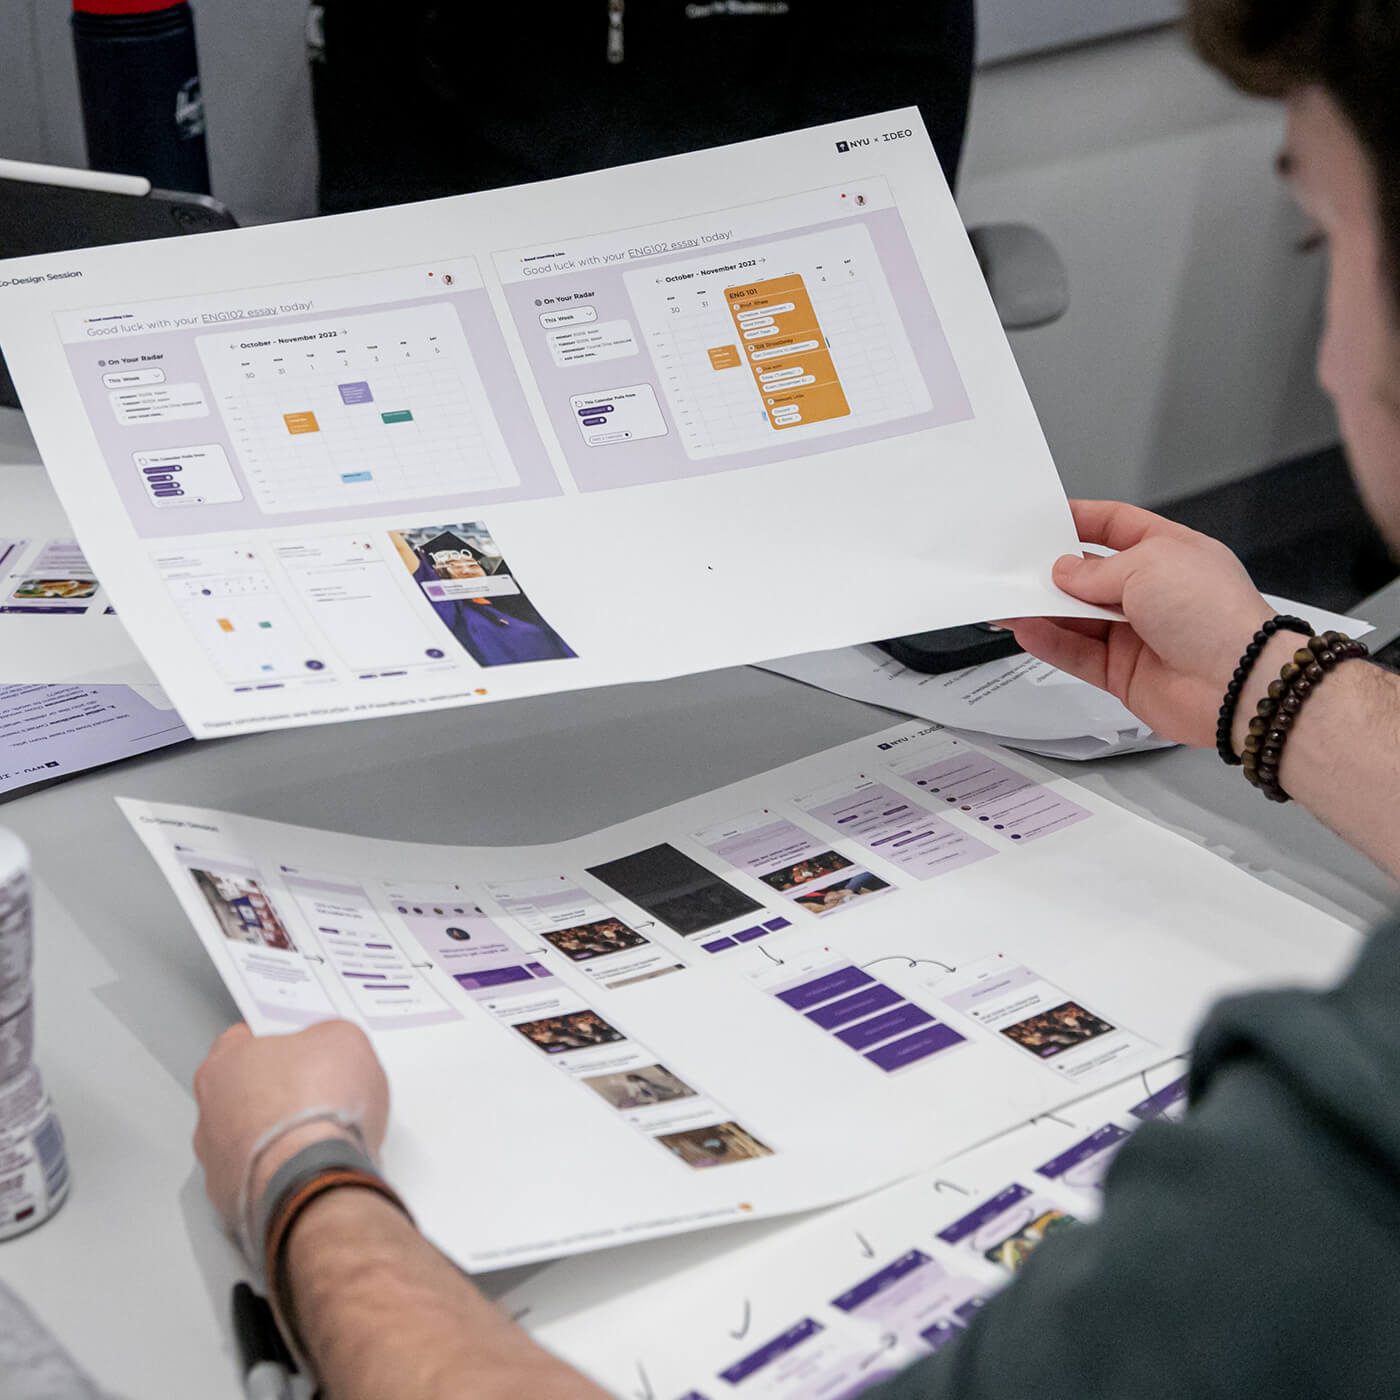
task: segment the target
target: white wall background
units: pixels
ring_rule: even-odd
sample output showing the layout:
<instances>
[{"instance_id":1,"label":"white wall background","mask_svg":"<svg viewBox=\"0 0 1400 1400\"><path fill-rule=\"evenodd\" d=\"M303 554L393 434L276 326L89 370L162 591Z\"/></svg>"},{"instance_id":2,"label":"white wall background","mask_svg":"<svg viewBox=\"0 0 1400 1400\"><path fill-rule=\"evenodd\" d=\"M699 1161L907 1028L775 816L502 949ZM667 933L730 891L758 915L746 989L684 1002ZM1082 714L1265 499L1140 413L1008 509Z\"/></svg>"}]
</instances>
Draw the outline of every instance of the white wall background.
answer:
<instances>
[{"instance_id":1,"label":"white wall background","mask_svg":"<svg viewBox=\"0 0 1400 1400\"><path fill-rule=\"evenodd\" d=\"M1217 484L1337 440L1331 408L1315 385L1313 363L1321 322L1324 267L1320 259L1297 252L1304 226L1272 170L1284 125L1278 108L1241 98L1196 61L1174 30L1162 30L983 70L975 91L959 200L968 223L1021 219L1048 233L1069 268L1071 309L1057 325L1013 337L1013 344L1065 482L1071 493L1120 496L1149 504Z\"/></svg>"},{"instance_id":2,"label":"white wall background","mask_svg":"<svg viewBox=\"0 0 1400 1400\"><path fill-rule=\"evenodd\" d=\"M1085 41L1173 20L1181 10L1181 0L982 0L978 3L978 51L981 62L994 62L1036 51Z\"/></svg>"},{"instance_id":3,"label":"white wall background","mask_svg":"<svg viewBox=\"0 0 1400 1400\"><path fill-rule=\"evenodd\" d=\"M1073 303L1061 324L1015 337L1013 344L1069 491L1155 502L1226 481L1336 440L1330 410L1313 384L1312 363L1320 319L1322 266L1294 249L1301 228L1270 169L1282 127L1277 111L1234 95L1195 61L1174 32L1160 29L991 66L979 75L959 198L969 221L1016 220L1035 223L1052 237L1069 267ZM296 218L314 210L314 150L304 50L305 0L195 0L215 193L245 218ZM0 155L77 165L84 161L65 0L0 0ZM983 43L1003 51L1154 18L1175 0L984 0Z\"/></svg>"}]
</instances>

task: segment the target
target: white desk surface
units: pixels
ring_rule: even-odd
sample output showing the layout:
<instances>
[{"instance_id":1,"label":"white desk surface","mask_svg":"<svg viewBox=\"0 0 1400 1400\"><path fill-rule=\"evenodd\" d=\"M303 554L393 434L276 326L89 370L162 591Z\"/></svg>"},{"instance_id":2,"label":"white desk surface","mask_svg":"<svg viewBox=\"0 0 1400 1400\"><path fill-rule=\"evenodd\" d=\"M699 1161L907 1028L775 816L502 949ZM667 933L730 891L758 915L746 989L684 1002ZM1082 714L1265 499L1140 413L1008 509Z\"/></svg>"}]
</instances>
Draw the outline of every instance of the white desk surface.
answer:
<instances>
[{"instance_id":1,"label":"white desk surface","mask_svg":"<svg viewBox=\"0 0 1400 1400\"><path fill-rule=\"evenodd\" d=\"M883 728L900 718L751 668L666 682L526 700L473 711L436 713L187 745L82 776L4 803L0 820L29 842L40 889L37 965L39 1061L68 1133L74 1194L52 1222L0 1247L0 1273L108 1389L136 1400L233 1400L239 1393L224 1317L235 1261L208 1212L189 1146L194 1119L189 1080L214 1036L235 1018L234 1007L167 888L115 808L115 795L216 806L284 821L398 839L490 845L558 840L609 824ZM1083 765L1049 765L1226 852L1267 879L1291 881L1298 892L1358 923L1378 919L1395 895L1389 879L1300 811L1265 803L1210 753L1172 750ZM0 410L0 464L39 460L18 414ZM1383 639L1400 630L1400 588L1375 600ZM599 1254L600 1283L623 1260Z\"/></svg>"}]
</instances>

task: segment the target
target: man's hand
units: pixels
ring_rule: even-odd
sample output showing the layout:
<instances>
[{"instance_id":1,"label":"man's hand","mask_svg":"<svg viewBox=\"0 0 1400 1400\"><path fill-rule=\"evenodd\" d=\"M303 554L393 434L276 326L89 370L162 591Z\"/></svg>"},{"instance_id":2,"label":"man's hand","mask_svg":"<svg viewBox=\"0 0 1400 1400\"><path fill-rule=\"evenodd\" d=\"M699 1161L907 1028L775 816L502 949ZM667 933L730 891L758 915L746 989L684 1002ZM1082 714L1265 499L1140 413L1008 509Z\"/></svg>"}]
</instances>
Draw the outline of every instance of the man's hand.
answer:
<instances>
[{"instance_id":1,"label":"man's hand","mask_svg":"<svg viewBox=\"0 0 1400 1400\"><path fill-rule=\"evenodd\" d=\"M243 1022L222 1033L193 1077L193 1086L199 1113L193 1148L205 1172L207 1194L232 1232L239 1232L239 1194L255 1145L269 1131L301 1114L320 1110L356 1121L370 1154L376 1154L385 1134L389 1105L387 1081L366 1035L347 1021L326 1021L294 1034L256 1038ZM305 1123L280 1137L260 1155L248 1198L255 1202L279 1165L311 1142L345 1133L330 1119Z\"/></svg>"},{"instance_id":2,"label":"man's hand","mask_svg":"<svg viewBox=\"0 0 1400 1400\"><path fill-rule=\"evenodd\" d=\"M1163 737L1197 746L1213 745L1218 709L1236 664L1258 627L1275 612L1254 586L1239 560L1220 542L1141 509L1116 502L1071 501L1080 540L1120 551L1111 557L1064 556L1055 563L1053 581L1066 592L1087 602L1121 609L1127 622L1032 618L1009 621L1022 648L1051 665L1110 692Z\"/></svg>"},{"instance_id":3,"label":"man's hand","mask_svg":"<svg viewBox=\"0 0 1400 1400\"><path fill-rule=\"evenodd\" d=\"M285 1244L284 1265L302 1345L324 1391L342 1400L458 1400L466 1394L481 1400L608 1400L602 1390L542 1349L475 1290L469 1279L434 1248L399 1210L381 1197L363 1189L338 1189L314 1198L301 1212ZM255 1038L244 1024L235 1025L218 1039L193 1079L200 1117L194 1141L210 1198L236 1233L239 1192L255 1147L264 1134L298 1115L315 1111L343 1114L357 1123L372 1154L383 1142L389 1106L387 1082L368 1039L359 1028L345 1021L326 1021L296 1034ZM261 1154L250 1184L256 1201L276 1168L302 1147L338 1131L333 1122L317 1120L279 1137Z\"/></svg>"}]
</instances>

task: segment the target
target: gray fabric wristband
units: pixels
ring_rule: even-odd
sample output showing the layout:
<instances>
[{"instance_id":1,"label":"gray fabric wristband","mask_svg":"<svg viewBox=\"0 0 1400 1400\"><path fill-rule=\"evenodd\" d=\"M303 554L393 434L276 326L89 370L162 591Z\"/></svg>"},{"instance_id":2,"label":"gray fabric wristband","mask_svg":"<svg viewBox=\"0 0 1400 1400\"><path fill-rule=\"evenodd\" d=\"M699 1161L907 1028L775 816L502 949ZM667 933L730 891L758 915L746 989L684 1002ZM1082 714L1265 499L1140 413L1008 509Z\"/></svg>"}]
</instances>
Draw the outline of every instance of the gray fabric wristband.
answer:
<instances>
[{"instance_id":1,"label":"gray fabric wristband","mask_svg":"<svg viewBox=\"0 0 1400 1400\"><path fill-rule=\"evenodd\" d=\"M260 1254L265 1244L268 1226L277 1208L286 1197L309 1181L331 1170L348 1168L380 1177L371 1158L354 1143L344 1137L336 1136L319 1140L301 1149L279 1167L269 1181L257 1205L254 1220L253 1246Z\"/></svg>"}]
</instances>

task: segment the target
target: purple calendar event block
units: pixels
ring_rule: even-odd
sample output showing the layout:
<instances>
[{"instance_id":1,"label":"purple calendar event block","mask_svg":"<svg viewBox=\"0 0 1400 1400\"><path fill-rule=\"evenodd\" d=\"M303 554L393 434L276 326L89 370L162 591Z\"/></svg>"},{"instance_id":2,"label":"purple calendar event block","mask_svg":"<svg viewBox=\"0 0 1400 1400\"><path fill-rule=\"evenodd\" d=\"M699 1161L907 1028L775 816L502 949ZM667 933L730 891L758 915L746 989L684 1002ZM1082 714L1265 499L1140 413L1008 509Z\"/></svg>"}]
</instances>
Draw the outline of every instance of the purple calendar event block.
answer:
<instances>
[{"instance_id":1,"label":"purple calendar event block","mask_svg":"<svg viewBox=\"0 0 1400 1400\"><path fill-rule=\"evenodd\" d=\"M338 390L344 404L351 405L370 403L374 401L372 392L368 383L364 381L357 381L338 385Z\"/></svg>"}]
</instances>

